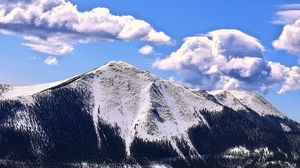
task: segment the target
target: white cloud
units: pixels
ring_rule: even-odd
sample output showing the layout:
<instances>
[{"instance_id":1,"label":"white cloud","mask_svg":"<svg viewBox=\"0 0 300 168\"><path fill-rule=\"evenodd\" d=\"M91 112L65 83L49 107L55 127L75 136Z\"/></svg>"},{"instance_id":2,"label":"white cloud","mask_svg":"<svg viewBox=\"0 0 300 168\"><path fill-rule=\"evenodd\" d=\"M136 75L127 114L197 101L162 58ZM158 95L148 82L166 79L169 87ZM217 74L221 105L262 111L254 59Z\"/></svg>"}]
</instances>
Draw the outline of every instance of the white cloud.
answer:
<instances>
[{"instance_id":1,"label":"white cloud","mask_svg":"<svg viewBox=\"0 0 300 168\"><path fill-rule=\"evenodd\" d=\"M44 63L50 66L58 65L58 59L57 61L56 57L50 56L45 60L44 59Z\"/></svg>"},{"instance_id":2,"label":"white cloud","mask_svg":"<svg viewBox=\"0 0 300 168\"><path fill-rule=\"evenodd\" d=\"M257 91L263 92L267 91L277 84L281 85L282 87L279 93L282 93L289 90L294 90L300 88L300 83L298 76L300 73L297 69L299 67L289 68L278 63L274 63L264 60L263 55L264 48L257 39L240 31L236 30L221 29L221 30L212 31L204 35L195 36L186 38L184 42L180 48L169 56L163 59L155 61L153 65L158 68L164 70L173 70L178 72L182 79L182 83L211 90L214 89L237 89Z\"/></svg>"},{"instance_id":3,"label":"white cloud","mask_svg":"<svg viewBox=\"0 0 300 168\"><path fill-rule=\"evenodd\" d=\"M264 48L259 42L257 39L242 32L238 30L232 29L220 29L220 30L209 32L207 36L214 39L210 41L212 41L215 50L216 48L217 54L226 56L227 57L244 57L246 53L247 57L262 57L263 55Z\"/></svg>"},{"instance_id":4,"label":"white cloud","mask_svg":"<svg viewBox=\"0 0 300 168\"><path fill-rule=\"evenodd\" d=\"M289 77L287 77L281 90L280 89L280 93L287 92L285 91L292 90L299 90L300 88L300 68L296 66L294 66L290 68L287 71L288 74L286 75Z\"/></svg>"},{"instance_id":5,"label":"white cloud","mask_svg":"<svg viewBox=\"0 0 300 168\"><path fill-rule=\"evenodd\" d=\"M280 5L278 6L280 10L278 12L277 11L272 23L279 24L284 24L282 25L294 23L296 21L300 18L300 4L283 4L285 5Z\"/></svg>"},{"instance_id":6,"label":"white cloud","mask_svg":"<svg viewBox=\"0 0 300 168\"><path fill-rule=\"evenodd\" d=\"M273 21L274 24L279 24L283 25L287 24L291 24L298 20L300 17L300 10L292 9L294 10L285 10L277 12L275 17Z\"/></svg>"},{"instance_id":7,"label":"white cloud","mask_svg":"<svg viewBox=\"0 0 300 168\"><path fill-rule=\"evenodd\" d=\"M279 50L284 50L290 53L300 56L300 48L299 50L300 42L300 4L285 4L287 5L282 5L278 7L282 10L276 13L276 17L275 18L274 23L283 24L284 26L282 31L278 39L274 40L273 43L274 48L278 49Z\"/></svg>"},{"instance_id":8,"label":"white cloud","mask_svg":"<svg viewBox=\"0 0 300 168\"><path fill-rule=\"evenodd\" d=\"M143 46L143 47L139 49L139 53L143 54L144 55L149 55L153 53L154 51L153 47L148 45L147 45Z\"/></svg>"},{"instance_id":9,"label":"white cloud","mask_svg":"<svg viewBox=\"0 0 300 168\"><path fill-rule=\"evenodd\" d=\"M9 33L23 37L30 42L23 44L37 51L49 54L58 55L66 54L73 51L73 46L78 43L84 43L93 41L112 40L136 40L159 44L166 44L171 42L171 38L164 33L156 30L148 23L128 15L124 16L119 16L111 14L107 8L95 8L89 11L82 12L78 10L76 5L66 0L5 0L0 3L0 31Z\"/></svg>"},{"instance_id":10,"label":"white cloud","mask_svg":"<svg viewBox=\"0 0 300 168\"><path fill-rule=\"evenodd\" d=\"M272 75L270 78L270 80L277 81L281 81L282 85L282 87L278 93L283 93L287 91L294 90L299 90L300 88L300 68L296 66L290 67L288 67L284 66L279 63L269 62L269 64L271 67L272 71Z\"/></svg>"},{"instance_id":11,"label":"white cloud","mask_svg":"<svg viewBox=\"0 0 300 168\"><path fill-rule=\"evenodd\" d=\"M285 50L289 52L290 53L300 56L300 47L299 49L300 43L300 20L297 20L295 23L291 24L285 25L282 32L280 36L277 40L273 41L273 45L276 49Z\"/></svg>"},{"instance_id":12,"label":"white cloud","mask_svg":"<svg viewBox=\"0 0 300 168\"><path fill-rule=\"evenodd\" d=\"M21 45L27 46L33 49L34 50L45 53L53 55L62 55L67 53L71 53L74 49L71 44L68 44L68 42L64 42L64 41L57 37L49 37L49 38L45 40L38 38L40 37L29 36L25 36L24 39L25 39L32 42L28 43L24 43Z\"/></svg>"}]
</instances>

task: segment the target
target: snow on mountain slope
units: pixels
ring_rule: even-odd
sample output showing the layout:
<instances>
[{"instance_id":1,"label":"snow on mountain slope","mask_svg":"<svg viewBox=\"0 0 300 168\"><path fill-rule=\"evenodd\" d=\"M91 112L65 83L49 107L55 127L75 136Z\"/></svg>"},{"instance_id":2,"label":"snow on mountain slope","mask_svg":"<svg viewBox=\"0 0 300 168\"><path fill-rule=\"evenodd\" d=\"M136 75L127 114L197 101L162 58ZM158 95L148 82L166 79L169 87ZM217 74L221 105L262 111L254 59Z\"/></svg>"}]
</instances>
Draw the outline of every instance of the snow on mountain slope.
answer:
<instances>
[{"instance_id":1,"label":"snow on mountain slope","mask_svg":"<svg viewBox=\"0 0 300 168\"><path fill-rule=\"evenodd\" d=\"M121 135L125 140L126 144L127 154L130 154L130 146L135 136L148 141L163 140L170 140L176 149L175 137L187 137L187 130L194 125L201 123L206 124L205 118L196 112L206 109L212 112L222 111L223 107L219 104L212 101L203 96L198 95L183 87L166 80L161 79L145 71L139 70L124 62L112 62L106 65L86 74L86 77L82 79L91 84L91 88L94 98L94 109L92 115L96 129L99 118L100 119L111 125L117 125L120 129Z\"/></svg>"},{"instance_id":2,"label":"snow on mountain slope","mask_svg":"<svg viewBox=\"0 0 300 168\"><path fill-rule=\"evenodd\" d=\"M0 99L15 99L19 97L31 96L44 90L46 90L50 88L58 85L67 81L68 80L64 80L55 82L52 83L40 84L25 86L6 86L6 89L3 89L2 93L2 95L0 90Z\"/></svg>"},{"instance_id":3,"label":"snow on mountain slope","mask_svg":"<svg viewBox=\"0 0 300 168\"><path fill-rule=\"evenodd\" d=\"M222 104L230 108L231 108L236 111L243 110L243 111L247 111L247 110L240 100L235 97L228 91L210 91L212 92L208 92L213 95L214 95L214 96L217 100L218 101Z\"/></svg>"},{"instance_id":4,"label":"snow on mountain slope","mask_svg":"<svg viewBox=\"0 0 300 168\"><path fill-rule=\"evenodd\" d=\"M98 140L98 147L100 148L101 141L98 129L100 121L113 127L118 127L120 135L125 142L127 156L131 155L130 147L136 137L145 141L166 141L171 142L172 147L181 155L182 155L175 142L183 140L195 154L197 153L189 137L188 132L191 127L198 126L203 126L209 129L210 126L201 112L204 111L211 113L219 113L223 111L225 106L231 108L235 111L246 111L250 109L262 116L269 115L285 117L269 103L260 96L254 93L239 91L216 91L208 92L204 90L192 89L186 88L170 81L159 78L145 71L136 68L124 62L113 61L94 70L71 79L52 83L18 87L1 87L0 94L0 99L14 99L30 98L34 101L33 95L37 94L41 94L53 89L64 87L80 89L91 93L92 100L86 100L92 107L91 111L87 110L92 119ZM20 113L17 121L21 124L10 124L17 128L26 127L26 123L27 113ZM31 127L37 130L35 122ZM290 129L287 125L285 129Z\"/></svg>"},{"instance_id":5,"label":"snow on mountain slope","mask_svg":"<svg viewBox=\"0 0 300 168\"><path fill-rule=\"evenodd\" d=\"M230 90L224 91L220 90L222 91L211 91L210 93L215 96L220 103L235 110L242 110L247 111L247 108L252 110L258 113L259 115L264 116L268 115L275 116L283 118L285 118L285 115L280 112L275 108L261 96L256 93L252 92L244 91L240 91Z\"/></svg>"}]
</instances>

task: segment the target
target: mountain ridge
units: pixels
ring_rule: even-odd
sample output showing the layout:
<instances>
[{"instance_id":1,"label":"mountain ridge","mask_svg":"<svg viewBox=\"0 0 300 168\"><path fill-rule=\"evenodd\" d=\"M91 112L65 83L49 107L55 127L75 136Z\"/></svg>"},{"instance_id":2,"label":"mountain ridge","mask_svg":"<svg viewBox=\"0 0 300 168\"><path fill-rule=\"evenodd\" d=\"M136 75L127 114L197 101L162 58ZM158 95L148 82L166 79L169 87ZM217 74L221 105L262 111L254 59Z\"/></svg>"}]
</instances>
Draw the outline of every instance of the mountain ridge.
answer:
<instances>
[{"instance_id":1,"label":"mountain ridge","mask_svg":"<svg viewBox=\"0 0 300 168\"><path fill-rule=\"evenodd\" d=\"M37 90L31 93L25 94L20 93L20 95L18 96L13 96L11 97L27 96L25 95L31 96L36 93L44 91L58 87L62 85L67 85L65 84L71 83L87 75L89 75L97 72L107 68L107 67L116 65L116 67L118 67L134 68L134 69L147 74L150 74L150 72L138 69L131 65L125 62L121 61L111 61L99 67L85 73L63 80L47 83L35 84L31 85L17 86L2 84L0 85L1 87L0 88L5 88L1 91L3 92L7 91L11 87L15 87L21 90L25 90L31 87L41 87L41 89L37 89ZM265 99L258 94L259 93L246 91L228 90L217 90L213 91L205 91L209 94L214 95L218 95L218 93L222 94L222 92L224 93L228 93L235 97L236 98L233 93L238 93L238 92L249 95L253 95L257 97L262 97L260 98ZM152 74L151 74L153 78L160 78L156 76ZM188 89L196 91L200 89L196 89L188 88ZM172 81L169 81L177 85L180 85Z\"/></svg>"},{"instance_id":2,"label":"mountain ridge","mask_svg":"<svg viewBox=\"0 0 300 168\"><path fill-rule=\"evenodd\" d=\"M48 84L18 87L9 86L0 97L0 119L3 123L0 127L4 135L13 133L23 138L22 144L29 143L27 152L41 160L68 161L93 160L99 162L104 158L118 163L129 159L154 161L153 159L177 158L176 163L182 159L186 162L193 162L193 158L197 158L197 163L204 160L204 156L208 154L228 152L232 154L237 151L244 151L243 157L257 157L255 151L265 150L275 153L284 153L291 158L300 157L296 150L300 140L298 136L300 129L299 123L291 120L277 110L269 103L259 95L251 92L233 91L208 91L197 89L191 89L153 75L146 71L138 69L124 62L114 61L93 70L69 79ZM15 155L19 155L18 150L11 146L10 150ZM16 159L12 156L0 152L0 156ZM74 155L75 146L82 155L78 154ZM29 89L25 92L18 93L18 89L23 90ZM88 148L84 149L82 144L86 144ZM268 153L267 157L275 157ZM115 153L107 152L114 149ZM275 138L273 143L271 137ZM57 148L61 147L64 151Z\"/></svg>"}]
</instances>

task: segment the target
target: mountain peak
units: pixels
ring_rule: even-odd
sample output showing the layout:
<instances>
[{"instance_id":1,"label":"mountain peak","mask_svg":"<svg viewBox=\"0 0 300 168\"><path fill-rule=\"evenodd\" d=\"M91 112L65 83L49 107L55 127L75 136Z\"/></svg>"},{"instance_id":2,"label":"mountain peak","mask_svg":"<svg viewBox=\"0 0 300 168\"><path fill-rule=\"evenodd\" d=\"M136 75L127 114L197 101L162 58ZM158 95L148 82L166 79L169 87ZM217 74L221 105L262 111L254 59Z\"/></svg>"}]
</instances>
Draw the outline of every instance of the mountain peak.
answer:
<instances>
[{"instance_id":1,"label":"mountain peak","mask_svg":"<svg viewBox=\"0 0 300 168\"><path fill-rule=\"evenodd\" d=\"M122 73L128 77L128 80L133 80L135 79L130 79L130 76L134 76L132 75L137 74L144 73L147 78L153 80L158 78L148 72L137 68L124 61L111 61L93 70L86 73L69 78L64 80L53 82L41 84L36 84L24 86L18 86L0 85L0 99L16 99L20 97L27 96L31 96L37 93L50 89L55 88L58 86L66 85L74 82L75 81L85 77L88 76L97 74L97 76L105 72L107 75L111 76Z\"/></svg>"},{"instance_id":2,"label":"mountain peak","mask_svg":"<svg viewBox=\"0 0 300 168\"><path fill-rule=\"evenodd\" d=\"M94 73L99 71L100 70L115 69L138 69L128 63L123 61L111 61L107 63L97 68L96 68L89 73Z\"/></svg>"},{"instance_id":3,"label":"mountain peak","mask_svg":"<svg viewBox=\"0 0 300 168\"><path fill-rule=\"evenodd\" d=\"M104 65L104 66L106 65L111 66L122 66L131 67L133 66L128 63L124 61L111 61Z\"/></svg>"},{"instance_id":4,"label":"mountain peak","mask_svg":"<svg viewBox=\"0 0 300 168\"><path fill-rule=\"evenodd\" d=\"M103 68L107 68L111 67L123 69L130 68L138 69L136 68L132 65L126 62L122 61L111 61L106 64L100 67L101 69L101 67Z\"/></svg>"}]
</instances>

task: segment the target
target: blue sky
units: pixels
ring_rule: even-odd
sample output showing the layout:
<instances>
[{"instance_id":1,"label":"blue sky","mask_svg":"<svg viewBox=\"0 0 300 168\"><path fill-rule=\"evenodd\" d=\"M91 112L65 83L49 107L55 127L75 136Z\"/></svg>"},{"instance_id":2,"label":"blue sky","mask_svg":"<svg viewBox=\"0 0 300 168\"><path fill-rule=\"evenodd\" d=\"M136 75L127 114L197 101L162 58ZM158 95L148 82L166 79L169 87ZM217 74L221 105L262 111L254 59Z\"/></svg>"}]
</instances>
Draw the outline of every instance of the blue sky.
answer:
<instances>
[{"instance_id":1,"label":"blue sky","mask_svg":"<svg viewBox=\"0 0 300 168\"><path fill-rule=\"evenodd\" d=\"M29 40L31 44L42 43L47 46L50 43L55 43L55 40L36 41L23 38L28 35L41 37L24 29L31 29L33 25L20 24L17 31L7 27L3 28L6 23L0 25L0 29L14 32L9 34L5 33L0 34L0 83L4 83L18 85L49 82L64 79L90 70L112 60L122 60L141 68L148 70L153 73L164 78L168 78L172 77L179 82L186 83L181 74L184 69L154 67L153 64L158 59L162 60L170 56L171 53L176 51L181 48L186 37L196 36L220 29L236 29L248 35L256 38L260 44L264 46L263 57L266 61L270 61L277 62L286 67L299 66L299 52L291 47L297 48L297 45L289 47L287 45L292 43L285 42L285 45L275 46L271 43L278 39L283 32L283 28L289 24L297 26L297 24L288 22L277 24L273 23L279 11L286 10L282 5L289 4L294 4L298 1L288 0L255 0L251 1L229 0L225 1L209 0L200 1L198 0L191 0L187 1L177 0L170 1L148 0L143 1L137 0L91 0L87 1L79 0L72 0L73 5L76 4L79 12L89 11L97 7L108 8L112 15L129 15L142 20L150 24L153 29L158 32L162 31L167 36L171 38L170 43L159 44L151 40L147 40L137 37L121 37L117 39L100 40L89 37L90 41L84 43L78 42L77 38L84 39L82 36L78 37L70 44L74 49L70 52L64 52L63 54L42 52L27 45ZM295 120L300 121L299 105L300 96L299 83L291 89L281 94L276 93L280 88L281 82L271 84L276 89L270 89L265 96L274 106L287 115ZM151 54L145 55L139 53L139 49L146 45L150 45L155 49ZM50 66L44 63L47 58L55 58L55 62ZM0 7L10 10L9 1L3 1L4 5ZM249 88L253 85L257 88L253 81L239 89ZM194 78L203 77L202 73L189 78L189 81ZM258 80L269 83L263 79L256 79ZM63 42L70 39L66 37ZM27 4L21 4L21 8ZM283 16L289 18L288 14ZM162 40L159 42L166 42L166 40ZM298 7L288 7L293 9ZM244 35L236 37L246 37ZM164 39L165 36L159 39Z\"/></svg>"}]
</instances>

